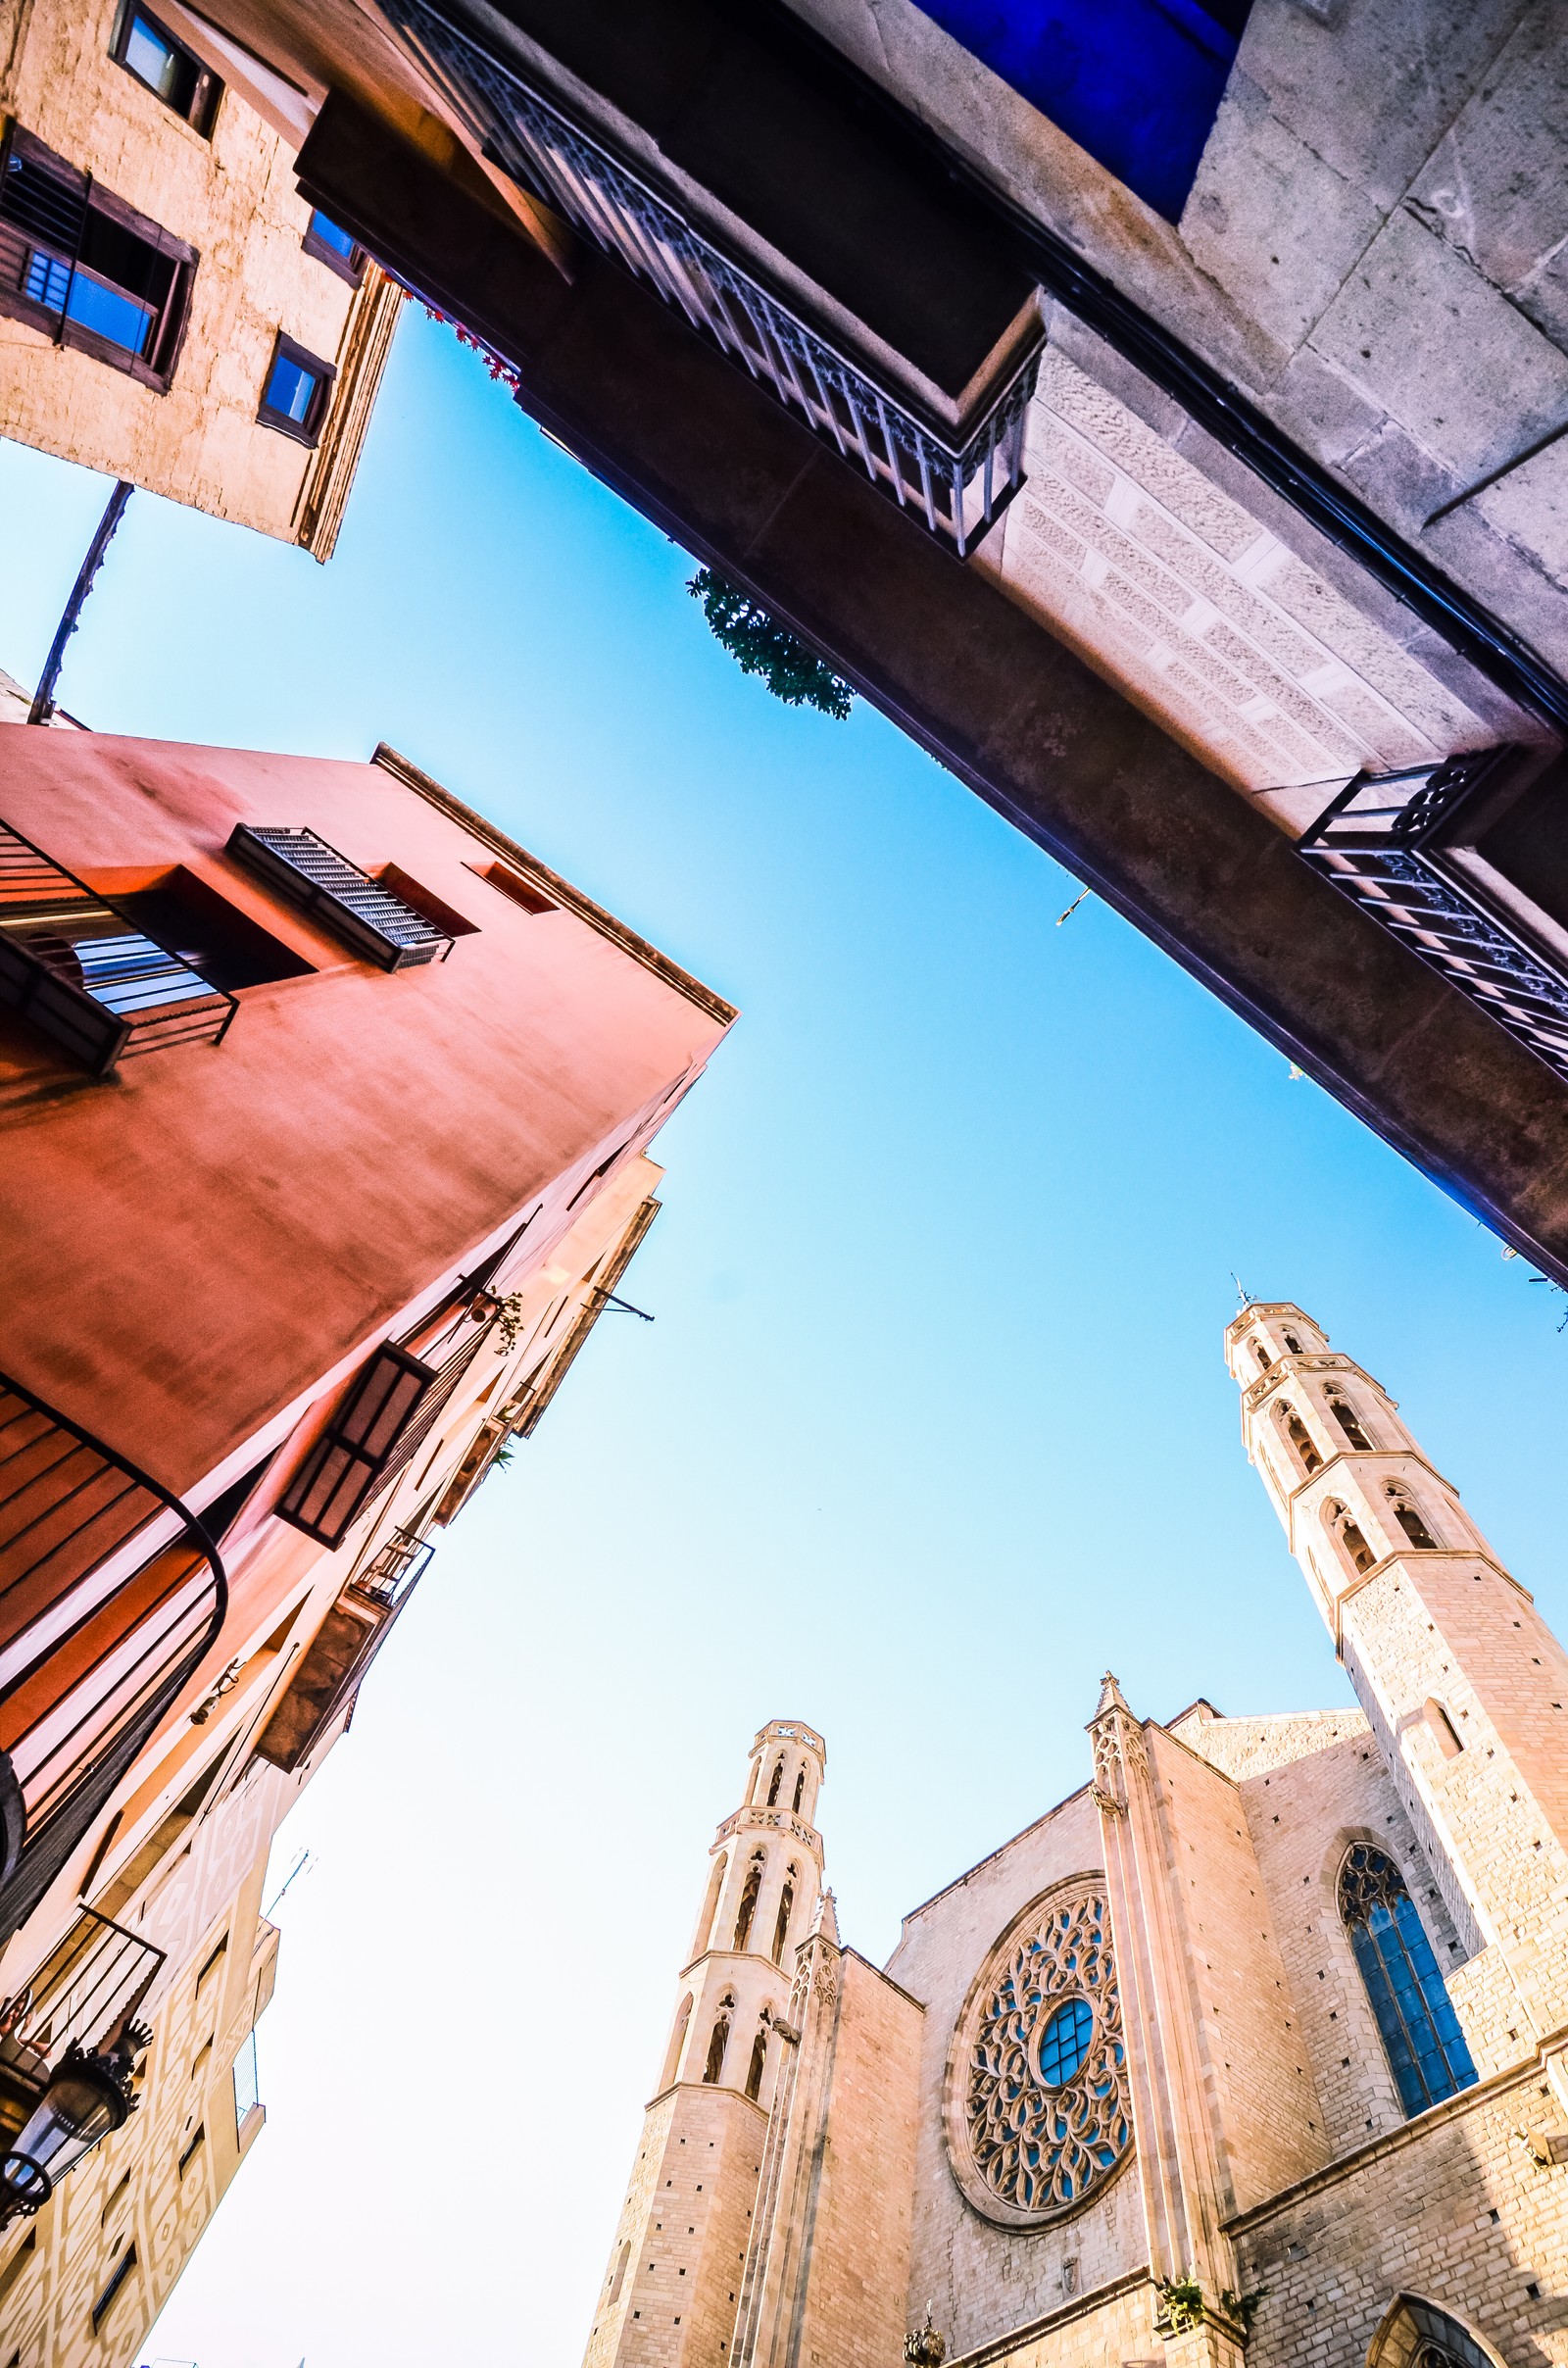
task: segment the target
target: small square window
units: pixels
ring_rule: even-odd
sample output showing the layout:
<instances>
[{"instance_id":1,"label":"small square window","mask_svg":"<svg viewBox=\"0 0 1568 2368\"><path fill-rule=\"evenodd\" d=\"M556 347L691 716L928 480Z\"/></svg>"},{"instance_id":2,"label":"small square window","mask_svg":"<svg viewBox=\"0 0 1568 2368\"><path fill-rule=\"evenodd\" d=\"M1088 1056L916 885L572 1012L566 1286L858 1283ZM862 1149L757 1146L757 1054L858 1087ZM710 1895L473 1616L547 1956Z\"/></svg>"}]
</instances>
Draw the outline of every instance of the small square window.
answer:
<instances>
[{"instance_id":1,"label":"small square window","mask_svg":"<svg viewBox=\"0 0 1568 2368\"><path fill-rule=\"evenodd\" d=\"M335 369L279 332L265 383L258 414L259 421L311 446L317 443L328 404Z\"/></svg>"},{"instance_id":2,"label":"small square window","mask_svg":"<svg viewBox=\"0 0 1568 2368\"><path fill-rule=\"evenodd\" d=\"M367 259L365 251L354 237L317 209L312 215L302 242L304 251L322 263L356 288L362 281Z\"/></svg>"},{"instance_id":3,"label":"small square window","mask_svg":"<svg viewBox=\"0 0 1568 2368\"><path fill-rule=\"evenodd\" d=\"M205 137L210 135L223 85L216 74L146 10L131 0L122 17L112 55L139 81Z\"/></svg>"}]
</instances>

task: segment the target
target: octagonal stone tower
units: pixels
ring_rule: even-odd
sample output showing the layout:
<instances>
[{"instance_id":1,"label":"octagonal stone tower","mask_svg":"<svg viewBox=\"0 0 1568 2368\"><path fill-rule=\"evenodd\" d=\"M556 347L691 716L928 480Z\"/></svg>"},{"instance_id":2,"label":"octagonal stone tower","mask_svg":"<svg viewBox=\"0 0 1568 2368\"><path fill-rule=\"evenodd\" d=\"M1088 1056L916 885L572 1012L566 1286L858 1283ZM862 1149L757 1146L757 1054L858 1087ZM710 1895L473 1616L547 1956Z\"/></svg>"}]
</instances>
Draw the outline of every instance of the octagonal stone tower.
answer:
<instances>
[{"instance_id":1,"label":"octagonal stone tower","mask_svg":"<svg viewBox=\"0 0 1568 2368\"><path fill-rule=\"evenodd\" d=\"M1568 1657L1525 1590L1500 1563L1451 1485L1426 1457L1387 1392L1294 1304L1249 1304L1227 1327L1227 1361L1242 1390L1243 1442L1274 1504L1428 1859L1467 1959L1494 1947L1525 2017L1542 2038L1568 2022Z\"/></svg>"},{"instance_id":2,"label":"octagonal stone tower","mask_svg":"<svg viewBox=\"0 0 1568 2368\"><path fill-rule=\"evenodd\" d=\"M826 1762L822 1737L799 1721L775 1720L754 1737L741 1805L721 1822L710 1847L709 1872L656 2094L650 2101L585 2358L585 2368L678 2368L686 2360L727 2361L782 2043L772 2028L787 2012L797 1946L809 1933L822 1888L822 1847L813 1819Z\"/></svg>"}]
</instances>

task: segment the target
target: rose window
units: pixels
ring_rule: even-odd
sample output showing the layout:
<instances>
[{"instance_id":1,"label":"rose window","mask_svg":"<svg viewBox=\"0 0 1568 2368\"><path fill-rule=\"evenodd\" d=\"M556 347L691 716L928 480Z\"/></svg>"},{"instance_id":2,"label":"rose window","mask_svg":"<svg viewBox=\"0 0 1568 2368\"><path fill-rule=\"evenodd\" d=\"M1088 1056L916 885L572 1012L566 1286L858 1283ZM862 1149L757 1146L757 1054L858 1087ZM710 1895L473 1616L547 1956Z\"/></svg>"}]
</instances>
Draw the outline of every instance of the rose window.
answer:
<instances>
[{"instance_id":1,"label":"rose window","mask_svg":"<svg viewBox=\"0 0 1568 2368\"><path fill-rule=\"evenodd\" d=\"M1038 2225L1078 2207L1117 2170L1133 2143L1124 2046L1106 1905L1101 1893L1080 1883L1036 1902L1000 1943L964 2008L952 2062L947 2117L950 2151L963 2191L981 2212L1011 2225Z\"/></svg>"}]
</instances>

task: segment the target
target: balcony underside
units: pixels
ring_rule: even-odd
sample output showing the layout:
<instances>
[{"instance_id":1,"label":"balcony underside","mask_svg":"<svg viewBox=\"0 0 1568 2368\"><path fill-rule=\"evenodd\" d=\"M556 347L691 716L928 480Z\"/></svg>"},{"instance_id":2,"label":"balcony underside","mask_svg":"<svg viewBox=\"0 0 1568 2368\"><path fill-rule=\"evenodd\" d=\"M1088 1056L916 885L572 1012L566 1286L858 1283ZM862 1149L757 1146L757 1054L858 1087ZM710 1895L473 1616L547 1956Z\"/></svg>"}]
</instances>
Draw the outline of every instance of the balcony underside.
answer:
<instances>
[{"instance_id":1,"label":"balcony underside","mask_svg":"<svg viewBox=\"0 0 1568 2368\"><path fill-rule=\"evenodd\" d=\"M523 406L645 515L793 625L915 740L1076 873L1385 1137L1555 1276L1568 1283L1568 1094L1533 1056L1301 863L1285 837L975 571L961 567L613 264L589 254L567 287L539 254L381 124L336 97L328 102L298 163L305 195L518 368Z\"/></svg>"}]
</instances>

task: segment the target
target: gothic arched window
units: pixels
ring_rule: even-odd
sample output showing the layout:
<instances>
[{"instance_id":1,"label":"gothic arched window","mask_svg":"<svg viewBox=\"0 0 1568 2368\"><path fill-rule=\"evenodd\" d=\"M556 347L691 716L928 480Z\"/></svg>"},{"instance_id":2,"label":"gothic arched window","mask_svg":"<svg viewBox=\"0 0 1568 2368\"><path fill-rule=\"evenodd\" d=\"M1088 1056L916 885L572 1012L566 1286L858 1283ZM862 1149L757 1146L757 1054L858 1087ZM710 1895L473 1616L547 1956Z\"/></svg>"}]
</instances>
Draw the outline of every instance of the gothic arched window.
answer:
<instances>
[{"instance_id":1,"label":"gothic arched window","mask_svg":"<svg viewBox=\"0 0 1568 2368\"><path fill-rule=\"evenodd\" d=\"M683 1999L678 2010L666 2058L661 2091L669 2088L676 2080L693 2006L692 1995L688 1994Z\"/></svg>"},{"instance_id":2,"label":"gothic arched window","mask_svg":"<svg viewBox=\"0 0 1568 2368\"><path fill-rule=\"evenodd\" d=\"M1287 1402L1280 1402L1276 1415L1308 1475L1320 1468L1323 1458L1298 1413Z\"/></svg>"},{"instance_id":3,"label":"gothic arched window","mask_svg":"<svg viewBox=\"0 0 1568 2368\"><path fill-rule=\"evenodd\" d=\"M802 1807L807 1776L807 1764L803 1758L796 1782L792 1806L795 1813L799 1813Z\"/></svg>"},{"instance_id":4,"label":"gothic arched window","mask_svg":"<svg viewBox=\"0 0 1568 2368\"><path fill-rule=\"evenodd\" d=\"M1371 1570L1376 1559L1359 1525L1342 1505L1331 1501L1325 1507L1325 1513L1355 1572L1360 1574Z\"/></svg>"},{"instance_id":5,"label":"gothic arched window","mask_svg":"<svg viewBox=\"0 0 1568 2368\"><path fill-rule=\"evenodd\" d=\"M1286 1331L1283 1336L1286 1349L1290 1354L1300 1354L1300 1344L1294 1332Z\"/></svg>"},{"instance_id":6,"label":"gothic arched window","mask_svg":"<svg viewBox=\"0 0 1568 2368\"><path fill-rule=\"evenodd\" d=\"M693 1955L699 1954L713 1946L714 1930L724 1876L727 1866L727 1852L721 1852L713 1865L695 1941Z\"/></svg>"},{"instance_id":7,"label":"gothic arched window","mask_svg":"<svg viewBox=\"0 0 1568 2368\"><path fill-rule=\"evenodd\" d=\"M731 2012L734 2002L733 1998L726 1995L711 2031L703 2078L704 2085L716 2085L720 2079L731 2026Z\"/></svg>"},{"instance_id":8,"label":"gothic arched window","mask_svg":"<svg viewBox=\"0 0 1568 2368\"><path fill-rule=\"evenodd\" d=\"M737 1952L747 1949L754 1919L765 1861L764 1853L759 1850L754 1856L748 1869L737 1915L732 1948Z\"/></svg>"},{"instance_id":9,"label":"gothic arched window","mask_svg":"<svg viewBox=\"0 0 1568 2368\"><path fill-rule=\"evenodd\" d=\"M766 2039L765 2030L760 2028L756 2036L745 2086L745 2094L753 2102L759 2099L765 2060Z\"/></svg>"},{"instance_id":10,"label":"gothic arched window","mask_svg":"<svg viewBox=\"0 0 1568 2368\"><path fill-rule=\"evenodd\" d=\"M1388 1491L1395 1516L1411 1546L1419 1550L1436 1550L1437 1543L1418 1511L1392 1487Z\"/></svg>"},{"instance_id":11,"label":"gothic arched window","mask_svg":"<svg viewBox=\"0 0 1568 2368\"><path fill-rule=\"evenodd\" d=\"M777 1804L784 1772L784 1760L781 1754L774 1767L770 1782L765 1804L770 1807Z\"/></svg>"},{"instance_id":12,"label":"gothic arched window","mask_svg":"<svg viewBox=\"0 0 1568 2368\"><path fill-rule=\"evenodd\" d=\"M1372 1444L1352 1406L1344 1399L1330 1395L1329 1405L1350 1446L1359 1450L1370 1450Z\"/></svg>"},{"instance_id":13,"label":"gothic arched window","mask_svg":"<svg viewBox=\"0 0 1568 2368\"><path fill-rule=\"evenodd\" d=\"M1367 1845L1354 1845L1348 1852L1339 1876L1338 1902L1407 2118L1475 2083L1478 2075L1425 1931L1398 1868L1381 1851Z\"/></svg>"},{"instance_id":14,"label":"gothic arched window","mask_svg":"<svg viewBox=\"0 0 1568 2368\"><path fill-rule=\"evenodd\" d=\"M795 1895L793 1875L794 1867L784 1883L775 1927L771 1954L775 1964L781 1964Z\"/></svg>"},{"instance_id":15,"label":"gothic arched window","mask_svg":"<svg viewBox=\"0 0 1568 2368\"><path fill-rule=\"evenodd\" d=\"M1261 1371L1266 1371L1270 1369L1273 1360L1266 1347L1260 1342L1253 1342L1253 1352Z\"/></svg>"}]
</instances>

